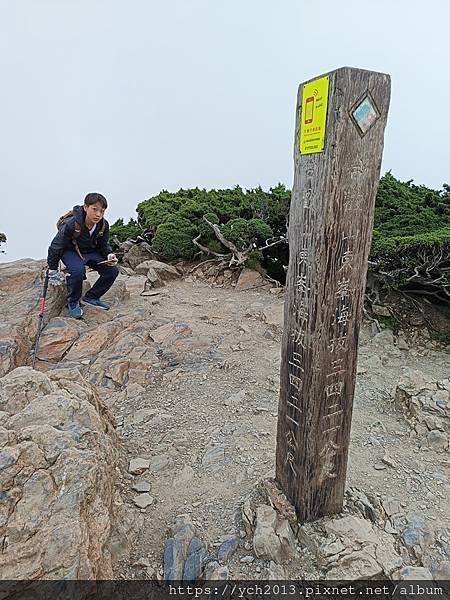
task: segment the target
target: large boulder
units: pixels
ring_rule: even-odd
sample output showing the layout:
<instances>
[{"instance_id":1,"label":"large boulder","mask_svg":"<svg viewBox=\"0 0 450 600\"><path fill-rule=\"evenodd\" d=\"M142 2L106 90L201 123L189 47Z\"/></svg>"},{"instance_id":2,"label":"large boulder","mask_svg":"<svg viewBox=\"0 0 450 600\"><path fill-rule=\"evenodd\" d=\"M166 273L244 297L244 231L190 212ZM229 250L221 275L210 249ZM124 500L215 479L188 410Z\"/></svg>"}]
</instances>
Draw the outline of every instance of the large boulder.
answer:
<instances>
[{"instance_id":1,"label":"large boulder","mask_svg":"<svg viewBox=\"0 0 450 600\"><path fill-rule=\"evenodd\" d=\"M29 259L0 265L0 376L4 375L16 367L30 363L39 323L39 303L42 293L45 274L45 261L37 261ZM47 294L46 307L43 322L44 326L51 319L59 315L66 301L66 293L65 286L49 286Z\"/></svg>"},{"instance_id":2,"label":"large boulder","mask_svg":"<svg viewBox=\"0 0 450 600\"><path fill-rule=\"evenodd\" d=\"M369 521L350 515L341 518L333 519L324 525L328 536L327 541L319 548L319 559L327 571L327 579L339 580L383 578L390 575L402 566L403 562L401 556L396 552L393 537L375 527Z\"/></svg>"},{"instance_id":3,"label":"large boulder","mask_svg":"<svg viewBox=\"0 0 450 600\"><path fill-rule=\"evenodd\" d=\"M254 270L244 268L240 274L235 287L235 291L242 291L252 289L265 287L269 287L268 283L260 273Z\"/></svg>"},{"instance_id":4,"label":"large boulder","mask_svg":"<svg viewBox=\"0 0 450 600\"><path fill-rule=\"evenodd\" d=\"M125 253L122 262L124 266L134 269L141 263L145 261L153 259L154 255L149 244L145 242L140 242L142 243L132 245Z\"/></svg>"},{"instance_id":5,"label":"large boulder","mask_svg":"<svg viewBox=\"0 0 450 600\"><path fill-rule=\"evenodd\" d=\"M73 344L79 337L83 331L88 326L82 322L68 317L64 318L60 317L54 317L47 325L42 333L37 354L37 358L41 361L57 362L60 361Z\"/></svg>"},{"instance_id":6,"label":"large boulder","mask_svg":"<svg viewBox=\"0 0 450 600\"><path fill-rule=\"evenodd\" d=\"M105 346L122 330L122 326L120 322L110 321L97 326L94 328L84 330L70 349L66 356L67 360L71 361L75 361L91 357L98 355Z\"/></svg>"},{"instance_id":7,"label":"large boulder","mask_svg":"<svg viewBox=\"0 0 450 600\"><path fill-rule=\"evenodd\" d=\"M176 267L156 260L148 260L138 265L135 270L137 274L146 275L147 279L145 286L145 289L161 287L165 285L165 282L180 278L182 274Z\"/></svg>"},{"instance_id":8,"label":"large boulder","mask_svg":"<svg viewBox=\"0 0 450 600\"><path fill-rule=\"evenodd\" d=\"M115 470L118 454L112 416L92 387L82 377L78 371L62 370L47 376L28 367L20 367L0 379L0 426L4 443L0 452L0 537L3 541L0 562L1 577L6 580L67 579L112 579L111 559L108 543L111 532Z\"/></svg>"}]
</instances>

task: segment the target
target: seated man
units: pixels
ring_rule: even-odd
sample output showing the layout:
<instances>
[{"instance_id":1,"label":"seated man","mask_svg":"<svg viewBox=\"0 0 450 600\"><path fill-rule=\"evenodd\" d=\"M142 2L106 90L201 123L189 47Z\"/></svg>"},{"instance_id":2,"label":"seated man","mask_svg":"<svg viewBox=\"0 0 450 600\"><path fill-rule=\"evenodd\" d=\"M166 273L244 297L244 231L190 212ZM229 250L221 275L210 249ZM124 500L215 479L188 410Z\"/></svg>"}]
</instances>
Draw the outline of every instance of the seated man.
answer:
<instances>
[{"instance_id":1,"label":"seated man","mask_svg":"<svg viewBox=\"0 0 450 600\"><path fill-rule=\"evenodd\" d=\"M78 319L82 317L83 312L80 306L83 279L86 279L85 266L89 266L97 271L100 276L92 287L81 300L102 310L107 310L111 307L100 299L111 287L119 273L116 265L118 261L109 244L109 224L104 218L104 214L107 207L107 200L100 193L90 193L85 197L84 206L77 206L58 221L58 232L52 241L48 250L47 262L49 270L49 284L58 285L64 282L64 276L57 270L60 259L65 264L67 272L68 306L69 315Z\"/></svg>"}]
</instances>

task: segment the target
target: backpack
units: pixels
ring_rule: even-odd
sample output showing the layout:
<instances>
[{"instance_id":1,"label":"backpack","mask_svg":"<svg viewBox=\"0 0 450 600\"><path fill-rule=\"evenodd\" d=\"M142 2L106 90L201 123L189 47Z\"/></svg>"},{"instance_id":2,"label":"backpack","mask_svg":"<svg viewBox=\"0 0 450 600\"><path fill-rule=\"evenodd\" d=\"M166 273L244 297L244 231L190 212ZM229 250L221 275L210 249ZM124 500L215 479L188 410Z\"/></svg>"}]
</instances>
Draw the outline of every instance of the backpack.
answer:
<instances>
[{"instance_id":1,"label":"backpack","mask_svg":"<svg viewBox=\"0 0 450 600\"><path fill-rule=\"evenodd\" d=\"M81 234L82 229L81 225L77 220L75 223L74 232L72 236L72 242L78 255L83 258L79 249L78 245L77 240ZM62 215L58 220L56 224L58 230L65 224L66 220L74 216L73 210L70 210ZM106 228L106 223L104 219L103 219L101 228L97 235L97 239L102 236L103 236Z\"/></svg>"}]
</instances>

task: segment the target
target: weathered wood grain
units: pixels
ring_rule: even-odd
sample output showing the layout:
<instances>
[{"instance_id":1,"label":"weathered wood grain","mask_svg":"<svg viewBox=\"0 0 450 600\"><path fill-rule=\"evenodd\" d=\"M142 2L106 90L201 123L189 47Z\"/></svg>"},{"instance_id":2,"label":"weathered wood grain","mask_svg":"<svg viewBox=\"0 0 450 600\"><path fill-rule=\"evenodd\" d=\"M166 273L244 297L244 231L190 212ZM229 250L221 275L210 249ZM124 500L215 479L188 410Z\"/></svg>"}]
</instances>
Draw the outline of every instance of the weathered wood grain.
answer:
<instances>
[{"instance_id":1,"label":"weathered wood grain","mask_svg":"<svg viewBox=\"0 0 450 600\"><path fill-rule=\"evenodd\" d=\"M384 135L390 99L390 77L385 74L345 67L329 73L329 92L325 146L322 153L303 155L299 154L299 133L303 85L298 90L294 152L294 180L289 223L290 258L288 271L282 346L281 382L278 418L276 464L276 479L296 508L299 519L305 521L336 512L342 508L345 483L354 391L358 340L373 224L374 207L380 172ZM381 115L369 131L362 136L349 113L368 91Z\"/></svg>"}]
</instances>

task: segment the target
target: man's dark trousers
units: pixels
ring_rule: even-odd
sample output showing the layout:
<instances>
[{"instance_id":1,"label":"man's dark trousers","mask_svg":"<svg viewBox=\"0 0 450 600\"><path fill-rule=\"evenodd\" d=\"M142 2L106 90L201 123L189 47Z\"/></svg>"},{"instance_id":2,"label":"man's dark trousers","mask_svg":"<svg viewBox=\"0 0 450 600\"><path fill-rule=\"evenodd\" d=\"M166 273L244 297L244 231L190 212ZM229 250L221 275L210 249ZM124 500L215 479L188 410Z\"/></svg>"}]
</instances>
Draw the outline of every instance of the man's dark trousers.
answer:
<instances>
[{"instance_id":1,"label":"man's dark trousers","mask_svg":"<svg viewBox=\"0 0 450 600\"><path fill-rule=\"evenodd\" d=\"M68 291L68 303L75 303L79 301L81 297L83 280L86 279L86 274L85 267L89 266L98 272L100 276L91 289L86 294L86 298L91 298L98 299L108 291L114 282L119 273L118 267L98 263L105 260L103 256L96 252L83 254L84 261L75 251L67 250L62 254L62 261L65 265L69 275L66 280Z\"/></svg>"}]
</instances>

